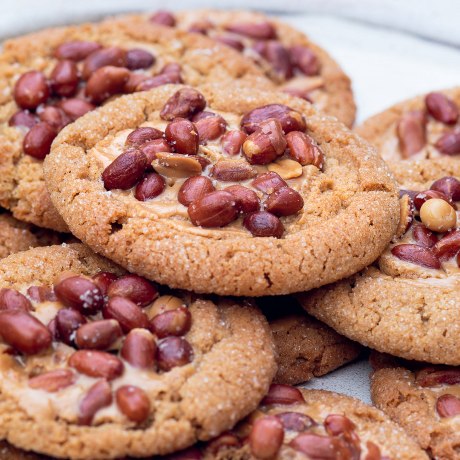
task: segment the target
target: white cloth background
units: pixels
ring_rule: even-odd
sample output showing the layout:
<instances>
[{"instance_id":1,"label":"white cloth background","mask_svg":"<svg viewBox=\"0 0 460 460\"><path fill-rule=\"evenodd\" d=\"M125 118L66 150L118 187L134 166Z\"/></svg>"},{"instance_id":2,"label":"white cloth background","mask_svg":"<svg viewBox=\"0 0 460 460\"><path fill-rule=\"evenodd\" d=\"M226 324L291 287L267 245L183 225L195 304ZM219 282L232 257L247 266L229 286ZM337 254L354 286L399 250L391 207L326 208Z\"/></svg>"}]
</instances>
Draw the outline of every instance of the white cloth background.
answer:
<instances>
[{"instance_id":1,"label":"white cloth background","mask_svg":"<svg viewBox=\"0 0 460 460\"><path fill-rule=\"evenodd\" d=\"M198 0L194 1L176 0L174 4L152 0L0 0L1 6L0 23L0 39L52 25L58 25L98 19L108 14L162 8L227 7L256 8L279 15L284 19L304 31L333 55L352 79L358 107L358 122L402 99L434 89L460 85L460 0L232 0ZM324 388L353 395L365 401L370 402L368 383L369 366L364 360L309 383L305 387Z\"/></svg>"}]
</instances>

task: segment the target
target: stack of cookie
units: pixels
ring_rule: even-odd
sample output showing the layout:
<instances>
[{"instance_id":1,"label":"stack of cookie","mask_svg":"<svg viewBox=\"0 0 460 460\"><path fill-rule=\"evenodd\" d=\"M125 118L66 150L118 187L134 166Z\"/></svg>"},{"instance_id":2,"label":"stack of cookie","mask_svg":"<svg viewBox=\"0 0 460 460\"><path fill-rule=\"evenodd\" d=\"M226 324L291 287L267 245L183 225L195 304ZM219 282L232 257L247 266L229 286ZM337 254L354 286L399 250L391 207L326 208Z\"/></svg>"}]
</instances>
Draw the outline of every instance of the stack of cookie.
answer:
<instances>
[{"instance_id":1,"label":"stack of cookie","mask_svg":"<svg viewBox=\"0 0 460 460\"><path fill-rule=\"evenodd\" d=\"M410 370L397 368L394 359L374 354L373 392L376 404L390 415L343 395L290 387L327 373L359 356L363 345L404 358L451 365L460 364L455 342L458 327L460 223L456 209L460 199L459 164L458 91L435 93L400 105L374 117L352 132L355 110L349 79L326 52L288 25L258 13L205 10L112 17L100 23L47 30L5 42L0 60L0 204L5 209L0 232L0 333L0 460L64 458L87 460L133 458L206 459L412 459L456 457L456 442L452 436L460 409L454 386L460 382L458 370L407 364ZM417 409L422 406L428 430L417 430Z\"/></svg>"}]
</instances>

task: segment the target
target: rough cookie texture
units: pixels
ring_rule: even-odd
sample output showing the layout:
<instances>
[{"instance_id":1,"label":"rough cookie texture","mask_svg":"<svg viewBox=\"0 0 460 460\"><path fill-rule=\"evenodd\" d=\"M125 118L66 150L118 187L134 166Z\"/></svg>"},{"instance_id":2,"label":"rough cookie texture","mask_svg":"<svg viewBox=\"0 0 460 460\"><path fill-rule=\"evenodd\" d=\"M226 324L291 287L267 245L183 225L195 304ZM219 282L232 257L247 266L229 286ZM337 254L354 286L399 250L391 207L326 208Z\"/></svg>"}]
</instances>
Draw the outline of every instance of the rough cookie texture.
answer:
<instances>
[{"instance_id":1,"label":"rough cookie texture","mask_svg":"<svg viewBox=\"0 0 460 460\"><path fill-rule=\"evenodd\" d=\"M436 147L436 143L442 135L448 132L458 130L459 122L452 124L443 123L426 114L426 105L425 101L426 95L420 96L401 102L378 114L371 117L355 128L356 132L374 145L385 160L398 181L403 184L412 174L414 178L420 173L427 170L427 175L440 177L447 175L460 176L460 156L442 154ZM420 151L405 157L403 154L398 136L398 125L403 115L416 111L425 114L426 128L425 136L426 140L425 144ZM460 87L439 91L460 107Z\"/></svg>"},{"instance_id":2,"label":"rough cookie texture","mask_svg":"<svg viewBox=\"0 0 460 460\"><path fill-rule=\"evenodd\" d=\"M310 40L308 36L283 22L258 12L250 11L227 11L207 9L203 10L183 11L173 13L176 20L175 28L203 33L217 41L224 41L226 37L244 46L242 54L253 60L277 86L281 90L286 90L307 97L323 112L336 117L350 128L353 124L356 112L350 80L337 63L326 51ZM286 78L281 77L267 60L261 57L254 49L261 41L257 41L247 35L240 34L227 30L233 25L244 25L268 23L273 27L276 35L275 39L285 47L300 46L305 47L313 52L319 65L319 70L310 76L299 74ZM140 16L128 16L124 21L139 23L147 21L151 24L150 15ZM279 55L273 57L282 69L286 64L285 58ZM249 25L247 29L252 30Z\"/></svg>"},{"instance_id":3,"label":"rough cookie texture","mask_svg":"<svg viewBox=\"0 0 460 460\"><path fill-rule=\"evenodd\" d=\"M255 296L296 292L309 289L348 276L372 262L381 252L394 234L398 219L398 207L396 187L384 164L369 145L351 133L345 126L334 119L320 114L307 102L278 93L258 92L228 85L224 91L211 85L200 89L212 110L230 115L237 120L249 110L271 103L285 104L305 116L308 132L325 154L324 173L311 164L303 168L303 177L295 179L304 203L303 212L285 219L286 230L282 239L253 237L248 231L194 227L188 219L159 217L148 204L140 203L129 193L117 190L107 191L101 179L104 164L98 158L98 152L113 141L120 132L128 133L146 122L159 123L159 113L170 96L177 92L177 86L159 88L150 92L123 97L84 117L62 131L54 144L54 150L45 161L47 184L54 203L74 233L94 249L133 271L170 286L211 293Z\"/></svg>"},{"instance_id":4,"label":"rough cookie texture","mask_svg":"<svg viewBox=\"0 0 460 460\"><path fill-rule=\"evenodd\" d=\"M359 344L351 341L337 333L326 325L318 321L301 310L297 302L291 297L275 297L261 300L258 304L269 321L278 355L278 371L273 382L295 385L329 373L341 366L356 359L364 349Z\"/></svg>"},{"instance_id":5,"label":"rough cookie texture","mask_svg":"<svg viewBox=\"0 0 460 460\"><path fill-rule=\"evenodd\" d=\"M434 269L395 257L392 250L401 243L412 242L414 226L424 226L414 219L414 224L401 239L393 242L384 252L376 264L356 275L327 287L300 295L299 300L303 307L310 313L344 335L376 350L405 358L438 363L456 365L460 364L460 352L457 345L460 326L458 311L460 304L460 272L456 247L454 243L453 258L446 260L441 259L440 268ZM405 177L401 166L400 177L402 188L417 191L428 190L435 179L441 179L427 169L409 169ZM454 229L451 233L456 235L459 231Z\"/></svg>"},{"instance_id":6,"label":"rough cookie texture","mask_svg":"<svg viewBox=\"0 0 460 460\"><path fill-rule=\"evenodd\" d=\"M444 395L449 394L458 395L458 385L441 384L427 385L425 381L420 384L420 372L424 372L422 363L408 362L394 359L386 359L384 363L379 363L372 376L371 383L371 395L374 403L393 420L405 429L431 457L441 460L453 460L459 458L460 435L459 430L460 418L458 414L450 416L441 416L436 409L438 399ZM454 370L460 376L458 368L443 367L448 372ZM428 368L428 372L435 370Z\"/></svg>"},{"instance_id":7,"label":"rough cookie texture","mask_svg":"<svg viewBox=\"0 0 460 460\"><path fill-rule=\"evenodd\" d=\"M6 41L3 45L3 52L0 58L0 142L2 146L2 161L0 165L0 205L10 210L16 218L59 231L68 231L67 227L51 203L44 184L42 169L42 161L24 154L22 145L26 129L8 126L8 121L18 108L13 98L13 87L20 75L31 70L43 71L48 77L57 62L53 55L56 48L63 43L76 40L95 41L105 46L118 46L124 48L139 48L150 51L156 59L149 72L155 76L165 64L178 63L182 67L181 76L186 83L194 85L210 82L220 83L229 80L233 80L259 88L272 88L271 83L253 63L236 52L203 36L185 33L178 30L165 30L152 25L113 24L94 25L88 24L71 27L51 29Z\"/></svg>"},{"instance_id":8,"label":"rough cookie texture","mask_svg":"<svg viewBox=\"0 0 460 460\"><path fill-rule=\"evenodd\" d=\"M36 376L41 370L55 367L61 357L69 354L69 347L59 341L59 357L53 348L36 355L24 357L21 365L14 354L2 353L0 361L2 376L0 387L0 438L26 450L30 449L50 455L75 459L99 459L118 458L125 455L140 456L163 454L186 447L199 440L206 440L229 428L255 408L267 390L276 370L273 345L267 323L256 308L231 301L219 300L219 307L210 300L194 298L189 306L193 324L185 337L193 349L194 356L191 362L161 373L148 370L138 370L125 364L125 374L111 382L114 388L129 381L144 389L151 402L151 416L141 426L130 421L113 404L96 414L93 423L88 426L77 424L77 403L82 390L98 380L85 374L78 377L77 383L53 393L30 388L28 382L29 372ZM0 287L24 289L31 284L43 284L49 286L63 272L79 273L91 276L103 270L118 274L123 274L120 268L97 256L82 245L69 245L35 249L10 256L0 263ZM3 351L8 347L1 343Z\"/></svg>"},{"instance_id":9,"label":"rough cookie texture","mask_svg":"<svg viewBox=\"0 0 460 460\"><path fill-rule=\"evenodd\" d=\"M59 244L62 240L62 236L49 230L45 230L17 220L7 213L4 213L0 215L0 258L4 258L11 254L29 249L38 246L46 246L54 244Z\"/></svg>"}]
</instances>

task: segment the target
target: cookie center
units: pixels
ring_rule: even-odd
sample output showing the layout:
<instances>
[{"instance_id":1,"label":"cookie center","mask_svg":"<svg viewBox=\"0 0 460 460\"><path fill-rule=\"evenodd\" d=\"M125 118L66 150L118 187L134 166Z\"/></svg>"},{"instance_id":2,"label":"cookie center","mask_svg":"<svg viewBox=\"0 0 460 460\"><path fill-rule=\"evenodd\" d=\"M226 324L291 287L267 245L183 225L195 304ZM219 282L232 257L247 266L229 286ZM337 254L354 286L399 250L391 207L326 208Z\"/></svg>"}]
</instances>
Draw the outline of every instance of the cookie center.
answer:
<instances>
[{"instance_id":1,"label":"cookie center","mask_svg":"<svg viewBox=\"0 0 460 460\"><path fill-rule=\"evenodd\" d=\"M104 169L102 176L105 188L123 199L136 200L157 216L171 219L190 228L224 228L228 232L265 237L282 237L286 228L296 225L303 213L305 189L308 179L320 178L325 165L325 156L321 149L307 133L305 120L299 112L280 104L272 104L254 109L242 116L206 107L206 102L199 92L190 88L185 88L176 92L166 103L161 112L152 112L145 123L135 130L123 130L97 143L89 152Z\"/></svg>"}]
</instances>

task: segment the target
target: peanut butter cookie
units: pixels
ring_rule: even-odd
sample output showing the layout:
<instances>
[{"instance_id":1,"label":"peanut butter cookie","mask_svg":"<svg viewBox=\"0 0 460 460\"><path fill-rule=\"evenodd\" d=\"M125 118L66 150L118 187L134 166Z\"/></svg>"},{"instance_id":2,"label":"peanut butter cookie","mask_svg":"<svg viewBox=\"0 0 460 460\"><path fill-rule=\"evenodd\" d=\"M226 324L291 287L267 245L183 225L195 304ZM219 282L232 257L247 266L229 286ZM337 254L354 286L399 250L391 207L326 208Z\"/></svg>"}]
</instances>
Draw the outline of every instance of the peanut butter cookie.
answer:
<instances>
[{"instance_id":1,"label":"peanut butter cookie","mask_svg":"<svg viewBox=\"0 0 460 460\"><path fill-rule=\"evenodd\" d=\"M236 50L249 59L253 60L274 84L280 90L314 103L317 108L325 113L336 117L348 126L352 126L355 118L356 110L350 80L337 63L326 51L313 42L303 33L279 20L254 11L230 11L205 9L201 10L171 12L163 11L141 16L130 16L121 20L138 23L160 24L169 28L173 27L207 36Z\"/></svg>"},{"instance_id":2,"label":"peanut butter cookie","mask_svg":"<svg viewBox=\"0 0 460 460\"><path fill-rule=\"evenodd\" d=\"M357 343L349 340L324 324L307 314L300 307L298 303L293 297L287 296L264 298L257 302L268 319L277 351L278 372L274 379L275 383L295 385L329 373L343 365L356 359L364 349Z\"/></svg>"},{"instance_id":3,"label":"peanut butter cookie","mask_svg":"<svg viewBox=\"0 0 460 460\"><path fill-rule=\"evenodd\" d=\"M415 175L426 170L428 177L448 175L460 176L460 121L459 117L460 97L460 87L450 89L428 93L400 103L366 120L363 124L356 128L356 132L375 145L401 184L409 178L405 177L413 170Z\"/></svg>"},{"instance_id":4,"label":"peanut butter cookie","mask_svg":"<svg viewBox=\"0 0 460 460\"><path fill-rule=\"evenodd\" d=\"M33 247L42 246L46 246L60 243L67 239L63 235L22 222L15 219L8 213L4 212L0 209L0 259L14 253L27 250Z\"/></svg>"},{"instance_id":5,"label":"peanut butter cookie","mask_svg":"<svg viewBox=\"0 0 460 460\"><path fill-rule=\"evenodd\" d=\"M405 432L380 411L353 398L327 391L309 390L301 390L290 386L273 384L257 410L233 429L210 442L164 458L163 460L258 460L262 459L289 460L321 459L412 460L428 459L427 455Z\"/></svg>"},{"instance_id":6,"label":"peanut butter cookie","mask_svg":"<svg viewBox=\"0 0 460 460\"><path fill-rule=\"evenodd\" d=\"M127 274L118 267L95 255L83 245L73 244L66 247L56 246L37 248L10 256L0 262L0 438L20 448L59 457L90 460L163 454L215 437L252 411L267 391L276 370L274 348L267 322L257 308L244 303L223 299L212 301L189 294L165 290L134 274Z\"/></svg>"},{"instance_id":7,"label":"peanut butter cookie","mask_svg":"<svg viewBox=\"0 0 460 460\"><path fill-rule=\"evenodd\" d=\"M458 450L460 443L459 425L460 421L460 371L459 367L437 366L427 366L421 363L405 361L387 357L383 363L381 359L371 378L371 394L374 403L393 420L400 425L429 453L431 457L440 460L455 460L460 458Z\"/></svg>"},{"instance_id":8,"label":"peanut butter cookie","mask_svg":"<svg viewBox=\"0 0 460 460\"><path fill-rule=\"evenodd\" d=\"M399 215L396 187L385 165L372 148L335 119L318 113L309 102L280 93L262 92L227 84L226 90L210 85L199 90L188 87L164 86L148 92L122 97L81 118L61 132L45 162L46 180L53 202L74 234L95 250L131 270L168 286L208 293L255 296L290 293L319 286L356 272L374 260L383 250L393 236Z\"/></svg>"},{"instance_id":9,"label":"peanut butter cookie","mask_svg":"<svg viewBox=\"0 0 460 460\"><path fill-rule=\"evenodd\" d=\"M431 172L425 168L416 181L414 170L409 171L408 190L401 190L401 212L400 225L394 240L383 253L377 263L357 275L328 287L300 295L300 302L306 310L345 336L383 352L406 358L436 363L460 365L460 351L458 344L460 293L460 217L458 209L460 202L460 180L451 176L427 179Z\"/></svg>"},{"instance_id":10,"label":"peanut butter cookie","mask_svg":"<svg viewBox=\"0 0 460 460\"><path fill-rule=\"evenodd\" d=\"M260 88L273 86L257 66L237 52L206 37L151 25L109 24L94 25L86 24L80 26L52 29L5 41L0 59L0 142L2 146L2 161L0 165L0 205L10 210L16 218L59 231L67 231L67 227L51 203L43 181L42 162L58 132L65 126L107 100L121 94L142 91L168 83L200 84L210 82L236 81Z\"/></svg>"}]
</instances>

